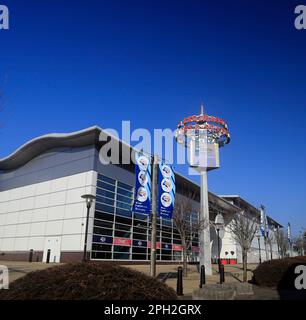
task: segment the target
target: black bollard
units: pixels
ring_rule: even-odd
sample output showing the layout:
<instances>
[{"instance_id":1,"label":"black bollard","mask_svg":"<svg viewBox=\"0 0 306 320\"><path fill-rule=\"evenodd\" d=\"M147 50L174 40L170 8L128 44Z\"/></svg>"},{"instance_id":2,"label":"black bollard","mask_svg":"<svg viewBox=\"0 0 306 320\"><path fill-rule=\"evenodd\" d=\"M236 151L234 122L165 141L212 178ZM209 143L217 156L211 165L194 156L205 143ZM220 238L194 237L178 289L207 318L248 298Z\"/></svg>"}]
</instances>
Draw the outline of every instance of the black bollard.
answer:
<instances>
[{"instance_id":1,"label":"black bollard","mask_svg":"<svg viewBox=\"0 0 306 320\"><path fill-rule=\"evenodd\" d=\"M33 249L30 250L29 258L29 262L32 262L33 258Z\"/></svg>"},{"instance_id":2,"label":"black bollard","mask_svg":"<svg viewBox=\"0 0 306 320\"><path fill-rule=\"evenodd\" d=\"M182 267L178 267L177 278L177 294L179 295L183 295L183 271Z\"/></svg>"},{"instance_id":3,"label":"black bollard","mask_svg":"<svg viewBox=\"0 0 306 320\"><path fill-rule=\"evenodd\" d=\"M204 286L206 282L205 275L205 267L203 264L200 269L200 283L199 287L202 288L203 284Z\"/></svg>"},{"instance_id":4,"label":"black bollard","mask_svg":"<svg viewBox=\"0 0 306 320\"><path fill-rule=\"evenodd\" d=\"M220 284L224 283L225 281L225 280L224 265L220 264Z\"/></svg>"}]
</instances>

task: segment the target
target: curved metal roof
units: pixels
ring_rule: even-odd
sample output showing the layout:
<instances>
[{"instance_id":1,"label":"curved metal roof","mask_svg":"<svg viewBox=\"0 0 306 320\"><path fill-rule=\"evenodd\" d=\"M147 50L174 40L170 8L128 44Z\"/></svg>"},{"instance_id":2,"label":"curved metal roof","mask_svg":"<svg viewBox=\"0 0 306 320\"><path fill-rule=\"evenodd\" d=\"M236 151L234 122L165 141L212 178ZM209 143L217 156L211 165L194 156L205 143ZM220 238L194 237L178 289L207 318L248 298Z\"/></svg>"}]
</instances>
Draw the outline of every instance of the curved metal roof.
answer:
<instances>
[{"instance_id":1,"label":"curved metal roof","mask_svg":"<svg viewBox=\"0 0 306 320\"><path fill-rule=\"evenodd\" d=\"M102 130L99 126L94 126L83 130L77 131L70 133L57 133L47 134L33 139L27 142L20 147L15 151L6 157L0 159L0 170L10 170L15 169L21 166L36 157L42 153L54 148L61 147L80 147L89 145L94 144L99 140L99 135Z\"/></svg>"}]
</instances>

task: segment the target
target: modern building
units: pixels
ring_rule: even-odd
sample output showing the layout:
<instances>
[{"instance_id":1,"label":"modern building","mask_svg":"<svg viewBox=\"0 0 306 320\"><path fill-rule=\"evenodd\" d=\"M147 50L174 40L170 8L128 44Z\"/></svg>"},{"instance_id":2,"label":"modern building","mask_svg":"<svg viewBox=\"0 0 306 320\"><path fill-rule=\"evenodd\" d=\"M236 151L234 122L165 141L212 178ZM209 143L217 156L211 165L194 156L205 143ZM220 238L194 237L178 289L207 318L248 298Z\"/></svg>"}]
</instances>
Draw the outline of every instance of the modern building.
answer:
<instances>
[{"instance_id":1,"label":"modern building","mask_svg":"<svg viewBox=\"0 0 306 320\"><path fill-rule=\"evenodd\" d=\"M246 216L246 218L255 218L258 222L257 226L258 230L254 239L252 243L250 251L248 254L248 262L253 263L259 263L259 256L261 256L261 261L279 258L279 250L276 238L276 231L284 226L281 225L269 216L267 216L268 236L266 239L260 235L260 218L261 214L259 209L255 207L244 199L238 195L221 195L219 196L226 200L240 209L239 212L243 212ZM242 255L241 248L233 242L229 227L227 225L226 230L226 234L236 249L237 256L237 260L242 263ZM227 256L227 252L222 252L223 256ZM229 219L227 223L230 223Z\"/></svg>"},{"instance_id":2,"label":"modern building","mask_svg":"<svg viewBox=\"0 0 306 320\"><path fill-rule=\"evenodd\" d=\"M82 260L85 237L87 211L85 201L80 197L84 194L94 194L96 199L91 207L88 226L87 248L91 260L113 260L134 263L150 261L150 217L132 211L135 175L133 163L116 165L112 164L105 165L100 162L99 151L103 144L100 137L106 138L108 134L99 127L95 126L87 129L67 134L48 134L29 141L7 157L0 159L0 260L15 260L53 262L66 262ZM182 246L180 236L172 220L158 219L157 250L157 262L176 262L182 260ZM222 212L226 224L230 223L233 216L244 208L252 208L254 216L258 216L258 210L237 196L219 196L209 192L210 217L213 221L216 214ZM176 172L176 197L182 199L191 189L195 196L193 202L194 216L198 217L200 186ZM231 237L230 233L226 228L224 237L220 242L221 259L225 263L235 263L240 261L239 249ZM196 235L188 251L189 261L197 261L199 249L198 239ZM216 232L212 226L211 231L212 259L216 259L218 255ZM121 160L127 153L132 154L133 148L119 140L119 156ZM254 250L250 258L257 262L257 245L254 239ZM276 221L269 219L275 227L280 226ZM274 249L273 256L277 256Z\"/></svg>"}]
</instances>

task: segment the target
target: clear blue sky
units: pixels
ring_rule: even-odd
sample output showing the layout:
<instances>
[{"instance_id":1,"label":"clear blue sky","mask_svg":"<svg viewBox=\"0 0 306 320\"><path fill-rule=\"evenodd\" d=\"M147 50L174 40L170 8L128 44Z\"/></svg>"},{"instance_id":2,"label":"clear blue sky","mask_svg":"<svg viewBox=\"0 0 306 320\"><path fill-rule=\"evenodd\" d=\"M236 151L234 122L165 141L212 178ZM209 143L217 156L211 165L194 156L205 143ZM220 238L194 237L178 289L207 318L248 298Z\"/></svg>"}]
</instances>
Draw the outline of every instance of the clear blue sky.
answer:
<instances>
[{"instance_id":1,"label":"clear blue sky","mask_svg":"<svg viewBox=\"0 0 306 320\"><path fill-rule=\"evenodd\" d=\"M204 102L208 113L224 118L229 124L232 140L221 152L221 168L209 174L210 190L219 194L239 194L255 205L265 204L268 213L285 225L290 221L296 234L302 225L306 228L306 150L305 146L306 128L306 30L299 31L294 28L294 7L306 1L267 1L259 0L237 1L123 1L114 1L2 0L10 9L10 31L0 30L0 87L5 95L5 110L0 117L0 157L7 155L29 139L50 132L69 132L97 124L103 127L119 128L122 120L132 120L132 128L145 127L149 129L170 127L174 128L181 117L198 112L200 103ZM185 174L187 168L177 168Z\"/></svg>"}]
</instances>

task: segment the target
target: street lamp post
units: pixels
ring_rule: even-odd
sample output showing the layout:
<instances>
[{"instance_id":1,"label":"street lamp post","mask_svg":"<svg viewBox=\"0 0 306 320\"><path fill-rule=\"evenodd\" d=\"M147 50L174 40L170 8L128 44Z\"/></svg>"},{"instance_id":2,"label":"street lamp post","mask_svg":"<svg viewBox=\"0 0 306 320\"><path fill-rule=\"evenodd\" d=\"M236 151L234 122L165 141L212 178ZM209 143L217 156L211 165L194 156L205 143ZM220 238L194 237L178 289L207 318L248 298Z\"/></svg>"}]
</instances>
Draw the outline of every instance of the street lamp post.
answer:
<instances>
[{"instance_id":1,"label":"street lamp post","mask_svg":"<svg viewBox=\"0 0 306 320\"><path fill-rule=\"evenodd\" d=\"M261 256L261 251L260 240L260 236L258 233L257 237L258 241L259 255L259 263L261 264L262 263Z\"/></svg>"},{"instance_id":2,"label":"street lamp post","mask_svg":"<svg viewBox=\"0 0 306 320\"><path fill-rule=\"evenodd\" d=\"M218 213L216 216L214 223L214 226L217 232L217 240L218 258L218 270L220 274L220 272L220 237L220 231L221 231L223 235L224 225L224 219L222 215L223 214Z\"/></svg>"},{"instance_id":3,"label":"street lamp post","mask_svg":"<svg viewBox=\"0 0 306 320\"><path fill-rule=\"evenodd\" d=\"M218 250L218 270L220 274L220 237L219 233L220 229L219 228L215 229L217 230L217 236L218 240L217 238Z\"/></svg>"},{"instance_id":4,"label":"street lamp post","mask_svg":"<svg viewBox=\"0 0 306 320\"><path fill-rule=\"evenodd\" d=\"M85 199L86 203L87 210L86 223L85 234L84 247L83 258L83 262L86 262L87 260L87 247L88 229L89 219L90 209L92 205L92 204L96 197L93 195L89 194L85 194L80 197L84 199Z\"/></svg>"}]
</instances>

